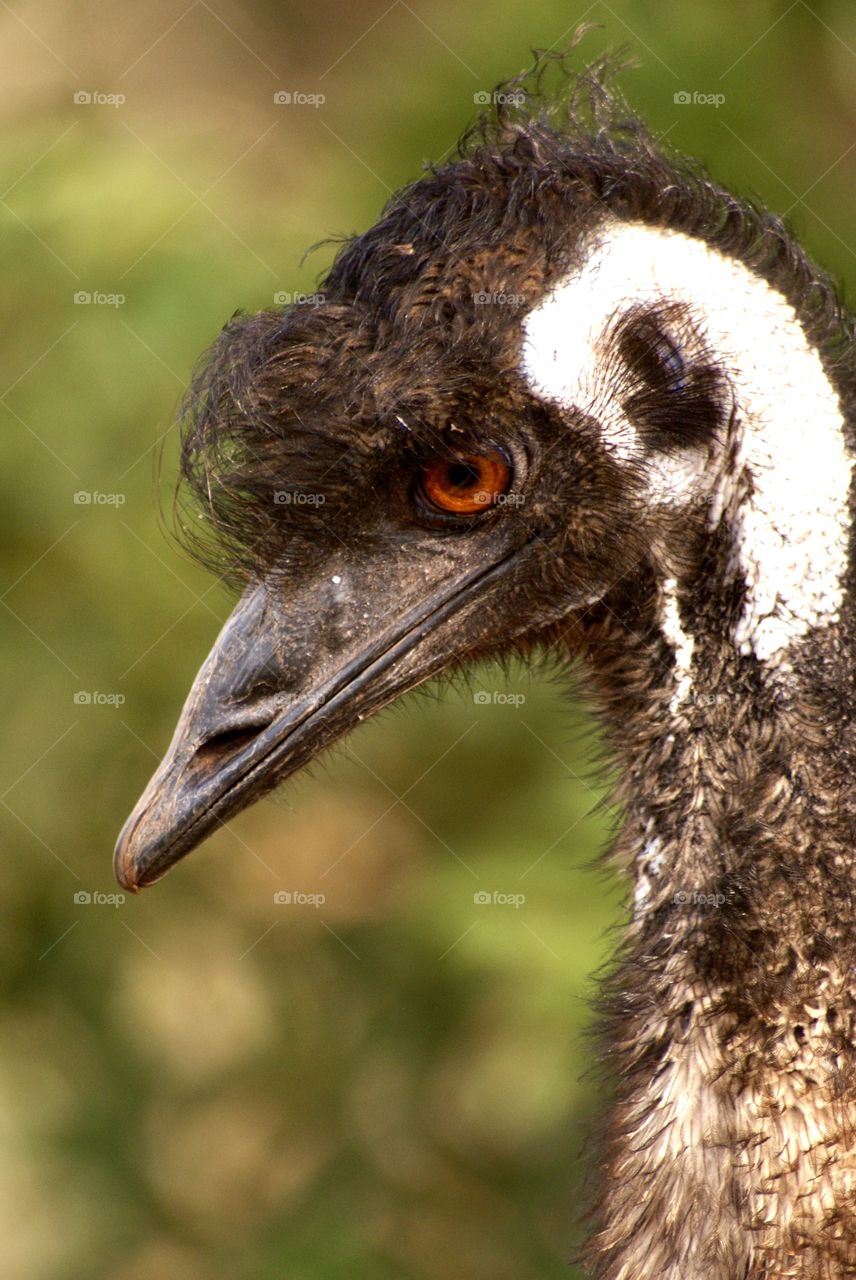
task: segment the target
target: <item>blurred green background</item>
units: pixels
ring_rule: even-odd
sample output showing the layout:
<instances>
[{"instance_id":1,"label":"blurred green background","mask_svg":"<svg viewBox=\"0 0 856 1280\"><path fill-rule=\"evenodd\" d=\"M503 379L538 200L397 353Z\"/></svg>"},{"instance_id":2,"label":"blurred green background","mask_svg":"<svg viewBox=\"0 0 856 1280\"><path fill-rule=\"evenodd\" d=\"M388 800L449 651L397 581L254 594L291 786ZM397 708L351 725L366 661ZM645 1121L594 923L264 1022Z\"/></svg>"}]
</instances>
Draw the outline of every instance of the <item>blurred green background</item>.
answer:
<instances>
[{"instance_id":1,"label":"blurred green background","mask_svg":"<svg viewBox=\"0 0 856 1280\"><path fill-rule=\"evenodd\" d=\"M165 536L158 503L168 505L176 466L171 422L191 365L232 312L273 305L274 293L312 291L332 252L302 253L316 239L369 226L391 190L446 153L474 113L474 96L527 64L531 46L562 46L579 20L603 22L584 49L627 43L642 65L624 78L628 97L675 147L703 157L720 179L786 212L814 254L842 279L855 277L856 11L851 3L595 3L422 0L259 3L153 0L147 5L19 0L0 9L4 340L2 462L4 723L1 803L0 1275L18 1280L334 1280L567 1278L594 1085L586 1076L593 972L607 960L623 888L590 865L611 827L594 766L597 742L566 681L542 672L484 670L440 700L418 695L360 730L311 774L239 818L154 889L119 906L74 898L115 892L109 864L114 837L167 743L186 690L231 600ZM521 906L476 906L474 892L524 894ZM274 904L278 890L325 895L323 906ZM324 96L323 104L274 105L276 91ZM679 92L725 95L720 106L674 101Z\"/></svg>"}]
</instances>

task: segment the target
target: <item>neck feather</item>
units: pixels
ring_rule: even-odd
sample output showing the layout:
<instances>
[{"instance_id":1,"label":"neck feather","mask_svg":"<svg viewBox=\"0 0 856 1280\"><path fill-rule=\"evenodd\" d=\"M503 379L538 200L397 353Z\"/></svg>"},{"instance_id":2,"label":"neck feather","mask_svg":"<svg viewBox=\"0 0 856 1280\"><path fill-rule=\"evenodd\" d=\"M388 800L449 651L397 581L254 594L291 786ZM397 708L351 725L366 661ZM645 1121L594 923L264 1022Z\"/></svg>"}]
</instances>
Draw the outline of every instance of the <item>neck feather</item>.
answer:
<instances>
[{"instance_id":1,"label":"neck feather","mask_svg":"<svg viewBox=\"0 0 856 1280\"><path fill-rule=\"evenodd\" d=\"M837 1279L852 1272L829 1263L833 1247L854 1268L856 1247L836 1244L839 1232L856 1241L856 1144L853 1140L856 938L852 722L843 685L850 657L829 629L806 637L788 655L788 678L731 645L725 650L704 632L675 643L683 591L671 582L650 593L631 640L610 606L590 622L586 637L621 773L617 796L626 819L613 853L634 879L634 909L606 999L605 1036L616 1101L603 1132L601 1229L592 1242L593 1274L606 1280L732 1280L736 1276L803 1274Z\"/></svg>"},{"instance_id":2,"label":"neck feather","mask_svg":"<svg viewBox=\"0 0 856 1280\"><path fill-rule=\"evenodd\" d=\"M523 371L533 391L566 412L574 430L592 430L637 493L649 534L645 559L574 625L568 643L587 656L621 775L617 796L625 822L613 853L635 881L634 909L607 1000L606 1041L618 1100L604 1128L603 1187L591 1256L593 1274L606 1280L714 1280L808 1274L833 1280L856 1273L856 1062L856 881L854 877L854 575L851 547L853 435L842 407L854 399L783 293L743 262L684 232L609 218L595 229L573 268L526 318ZM667 337L718 372L728 400L718 437L658 450L633 416L616 374L616 327L640 306L689 317L685 333Z\"/></svg>"}]
</instances>

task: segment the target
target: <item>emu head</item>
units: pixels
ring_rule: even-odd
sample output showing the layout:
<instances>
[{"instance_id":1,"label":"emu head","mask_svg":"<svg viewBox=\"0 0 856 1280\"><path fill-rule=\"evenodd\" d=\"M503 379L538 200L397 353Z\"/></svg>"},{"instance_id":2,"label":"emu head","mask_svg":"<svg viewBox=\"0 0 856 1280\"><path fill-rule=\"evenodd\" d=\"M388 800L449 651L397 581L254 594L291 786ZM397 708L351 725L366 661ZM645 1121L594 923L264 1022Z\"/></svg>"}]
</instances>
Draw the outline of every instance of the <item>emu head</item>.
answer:
<instances>
[{"instance_id":1,"label":"emu head","mask_svg":"<svg viewBox=\"0 0 856 1280\"><path fill-rule=\"evenodd\" d=\"M373 228L343 246L319 294L288 309L237 318L223 331L186 399L183 470L244 593L197 677L166 756L123 831L116 850L117 875L129 889L152 883L220 824L398 695L453 665L558 642L590 658L607 702L620 717L643 692L660 717L681 715L697 669L730 663L738 680L759 682L794 665L801 643L839 620L846 539L849 474L837 378L849 338L831 292L775 218L737 201L684 161L666 157L594 72L577 78L564 118L505 105L464 143L459 158L396 195Z\"/></svg>"}]
</instances>

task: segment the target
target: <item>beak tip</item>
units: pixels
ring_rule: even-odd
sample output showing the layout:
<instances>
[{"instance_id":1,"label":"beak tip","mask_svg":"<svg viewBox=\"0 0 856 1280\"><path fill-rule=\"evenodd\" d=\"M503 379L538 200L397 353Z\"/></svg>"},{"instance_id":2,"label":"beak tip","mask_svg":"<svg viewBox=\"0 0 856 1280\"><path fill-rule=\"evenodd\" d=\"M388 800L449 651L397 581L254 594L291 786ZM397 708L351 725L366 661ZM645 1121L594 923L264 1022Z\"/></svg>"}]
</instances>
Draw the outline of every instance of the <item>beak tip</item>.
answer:
<instances>
[{"instance_id":1,"label":"beak tip","mask_svg":"<svg viewBox=\"0 0 856 1280\"><path fill-rule=\"evenodd\" d=\"M150 881L145 877L145 859L140 857L139 842L136 838L139 826L139 814L136 810L128 820L119 835L114 849L113 860L114 877L122 889L137 895Z\"/></svg>"},{"instance_id":2,"label":"beak tip","mask_svg":"<svg viewBox=\"0 0 856 1280\"><path fill-rule=\"evenodd\" d=\"M116 846L113 863L114 878L122 889L136 895L159 880L165 872L166 868L157 873L153 874L136 859L129 855L127 850L120 843Z\"/></svg>"},{"instance_id":3,"label":"beak tip","mask_svg":"<svg viewBox=\"0 0 856 1280\"><path fill-rule=\"evenodd\" d=\"M194 846L195 840L186 847L176 837L175 826L160 820L157 812L153 812L149 799L144 795L137 809L133 812L118 836L113 855L113 870L115 879L123 890L137 894L163 878L177 860Z\"/></svg>"},{"instance_id":4,"label":"beak tip","mask_svg":"<svg viewBox=\"0 0 856 1280\"><path fill-rule=\"evenodd\" d=\"M114 850L113 863L114 878L122 889L137 894L141 887L134 859L130 855L125 841L121 835Z\"/></svg>"}]
</instances>

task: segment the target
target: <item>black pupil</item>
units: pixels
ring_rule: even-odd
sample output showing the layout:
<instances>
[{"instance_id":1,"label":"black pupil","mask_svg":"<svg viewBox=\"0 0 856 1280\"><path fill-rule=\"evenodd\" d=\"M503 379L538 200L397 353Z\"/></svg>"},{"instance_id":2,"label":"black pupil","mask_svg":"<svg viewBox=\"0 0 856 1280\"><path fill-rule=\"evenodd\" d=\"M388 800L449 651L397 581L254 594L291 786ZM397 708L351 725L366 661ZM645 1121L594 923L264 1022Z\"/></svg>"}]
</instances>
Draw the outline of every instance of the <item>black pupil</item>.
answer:
<instances>
[{"instance_id":1,"label":"black pupil","mask_svg":"<svg viewBox=\"0 0 856 1280\"><path fill-rule=\"evenodd\" d=\"M449 464L447 473L450 486L456 489L468 489L474 487L479 481L479 471L473 464L461 461Z\"/></svg>"}]
</instances>

